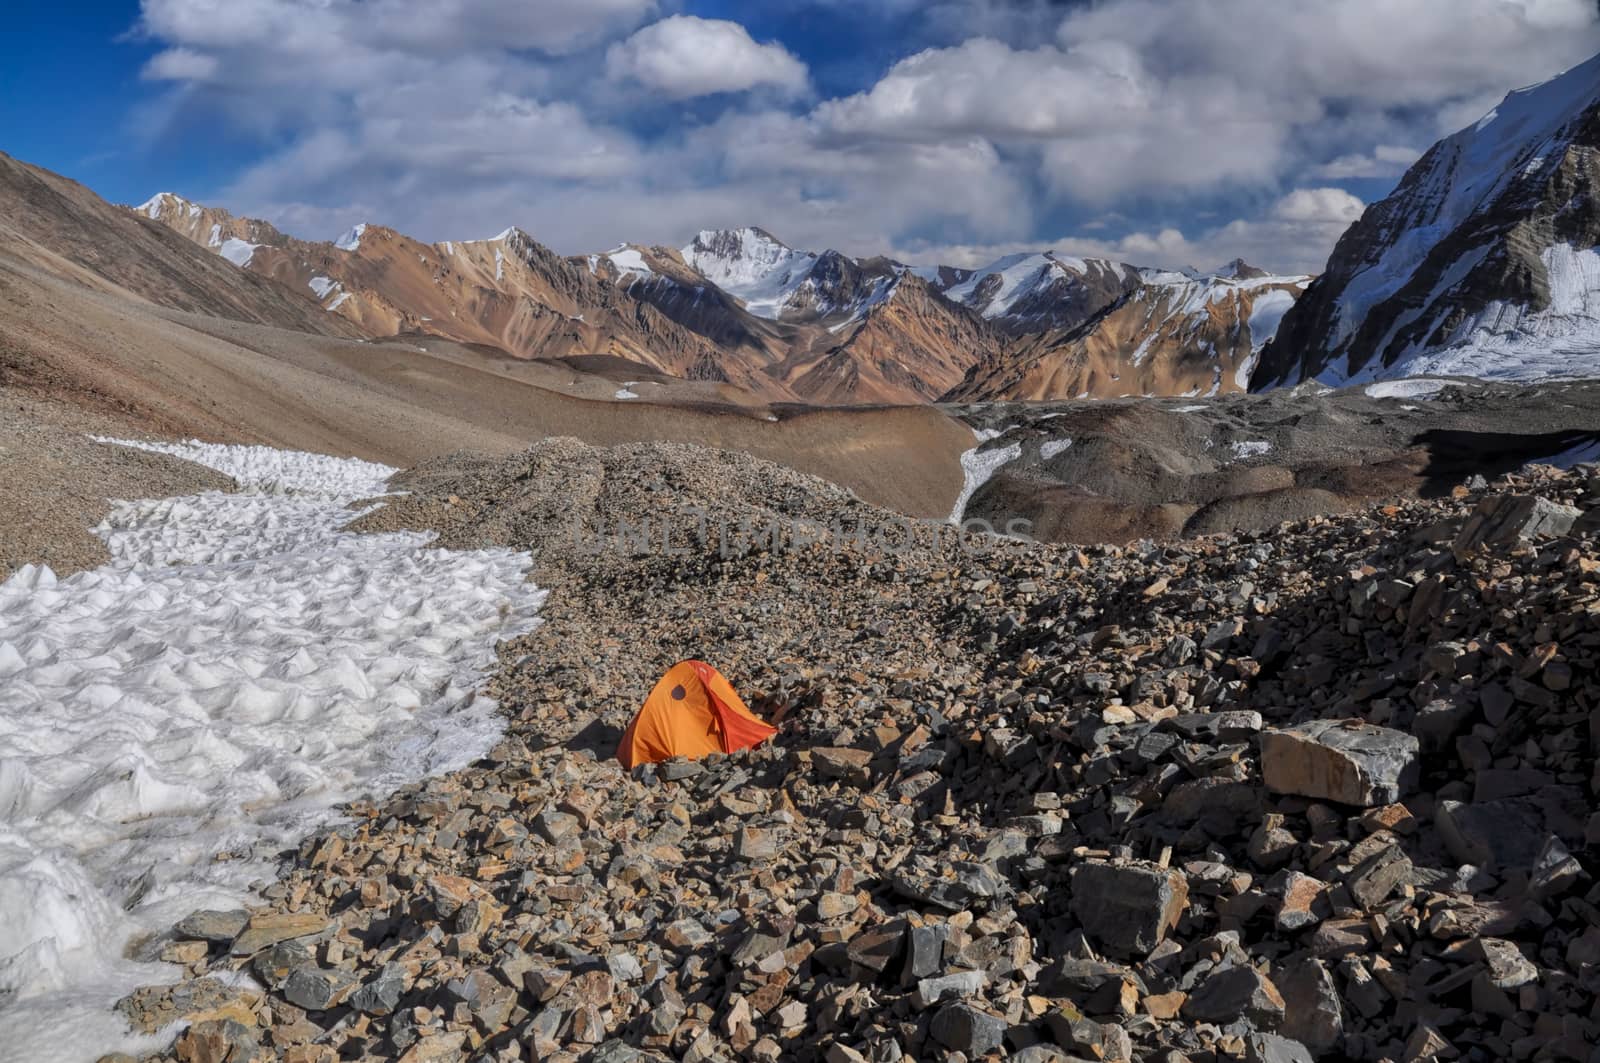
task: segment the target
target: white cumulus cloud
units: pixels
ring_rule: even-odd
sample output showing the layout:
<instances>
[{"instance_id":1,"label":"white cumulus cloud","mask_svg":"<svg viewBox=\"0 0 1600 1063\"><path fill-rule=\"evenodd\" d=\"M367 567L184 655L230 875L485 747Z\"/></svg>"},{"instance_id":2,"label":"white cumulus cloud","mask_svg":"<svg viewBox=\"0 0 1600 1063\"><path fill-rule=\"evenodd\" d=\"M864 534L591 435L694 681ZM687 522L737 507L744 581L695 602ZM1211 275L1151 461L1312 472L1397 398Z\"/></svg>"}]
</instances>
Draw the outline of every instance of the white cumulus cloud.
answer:
<instances>
[{"instance_id":1,"label":"white cumulus cloud","mask_svg":"<svg viewBox=\"0 0 1600 1063\"><path fill-rule=\"evenodd\" d=\"M765 86L793 94L805 92L809 78L806 66L779 43L758 44L741 24L729 21L675 14L640 30L631 37L610 47L606 60L607 72L614 78L628 78L675 99L745 91Z\"/></svg>"}]
</instances>

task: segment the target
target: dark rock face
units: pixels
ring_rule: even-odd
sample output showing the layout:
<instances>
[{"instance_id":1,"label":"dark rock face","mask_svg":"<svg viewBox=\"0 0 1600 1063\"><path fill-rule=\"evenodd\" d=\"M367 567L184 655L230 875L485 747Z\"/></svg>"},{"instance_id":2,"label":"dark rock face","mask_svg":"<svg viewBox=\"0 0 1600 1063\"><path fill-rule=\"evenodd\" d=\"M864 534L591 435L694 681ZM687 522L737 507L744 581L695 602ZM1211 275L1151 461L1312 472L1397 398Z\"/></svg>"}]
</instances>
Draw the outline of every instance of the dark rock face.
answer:
<instances>
[{"instance_id":1,"label":"dark rock face","mask_svg":"<svg viewBox=\"0 0 1600 1063\"><path fill-rule=\"evenodd\" d=\"M1408 173L1392 196L1372 205L1338 243L1326 269L1289 313L1252 377L1251 391L1290 385L1313 378L1335 383L1356 376L1401 376L1415 357L1425 356L1424 371L1532 378L1584 358L1594 365L1592 337L1570 336L1527 315L1560 314L1578 278L1558 277L1554 289L1546 252L1562 244L1579 253L1600 243L1600 65L1596 58L1540 86L1514 93L1487 119L1435 145ZM1513 363L1532 360L1520 371Z\"/></svg>"},{"instance_id":2,"label":"dark rock face","mask_svg":"<svg viewBox=\"0 0 1600 1063\"><path fill-rule=\"evenodd\" d=\"M1182 915L1188 903L1188 885L1182 873L1152 865L1131 864L1123 866L1097 863L1085 863L1075 868L1071 878L1073 911L1083 923L1090 936L1110 950L1122 954L1147 954L1157 946Z\"/></svg>"}]
</instances>

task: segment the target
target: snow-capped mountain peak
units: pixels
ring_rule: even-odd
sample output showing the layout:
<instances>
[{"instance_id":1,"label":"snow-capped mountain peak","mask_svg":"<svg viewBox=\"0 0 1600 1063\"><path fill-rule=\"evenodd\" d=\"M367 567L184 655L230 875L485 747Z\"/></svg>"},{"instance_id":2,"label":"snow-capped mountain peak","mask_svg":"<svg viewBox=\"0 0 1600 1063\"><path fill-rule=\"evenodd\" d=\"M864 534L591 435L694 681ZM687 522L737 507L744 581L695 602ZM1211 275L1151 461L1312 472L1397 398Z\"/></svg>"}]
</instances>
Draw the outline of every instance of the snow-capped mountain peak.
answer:
<instances>
[{"instance_id":1,"label":"snow-capped mountain peak","mask_svg":"<svg viewBox=\"0 0 1600 1063\"><path fill-rule=\"evenodd\" d=\"M748 311L760 317L775 318L780 316L789 298L805 279L817 258L815 254L795 250L757 226L738 229L702 231L680 252L685 262L723 290L744 302Z\"/></svg>"},{"instance_id":2,"label":"snow-capped mountain peak","mask_svg":"<svg viewBox=\"0 0 1600 1063\"><path fill-rule=\"evenodd\" d=\"M351 252L359 250L361 240L369 227L365 222L356 225L344 234L335 242L335 246L340 249Z\"/></svg>"},{"instance_id":3,"label":"snow-capped mountain peak","mask_svg":"<svg viewBox=\"0 0 1600 1063\"><path fill-rule=\"evenodd\" d=\"M203 210L200 206L172 192L160 192L133 210L138 213L142 214L154 220L161 220L167 211L176 211L184 213L191 217L198 217Z\"/></svg>"},{"instance_id":4,"label":"snow-capped mountain peak","mask_svg":"<svg viewBox=\"0 0 1600 1063\"><path fill-rule=\"evenodd\" d=\"M1034 331L1077 324L1135 287L1139 278L1131 267L1101 259L1086 259L1051 251L1010 254L970 274L943 290L946 297L1013 331Z\"/></svg>"},{"instance_id":5,"label":"snow-capped mountain peak","mask_svg":"<svg viewBox=\"0 0 1600 1063\"><path fill-rule=\"evenodd\" d=\"M1456 374L1515 379L1600 373L1600 205L1590 191L1600 179L1600 60L1600 55L1547 82L1513 92L1483 119L1436 144L1414 165L1391 196L1371 206L1338 243L1321 279L1284 322L1279 341L1268 353L1254 387L1290 384L1312 377L1334 385L1414 374Z\"/></svg>"}]
</instances>

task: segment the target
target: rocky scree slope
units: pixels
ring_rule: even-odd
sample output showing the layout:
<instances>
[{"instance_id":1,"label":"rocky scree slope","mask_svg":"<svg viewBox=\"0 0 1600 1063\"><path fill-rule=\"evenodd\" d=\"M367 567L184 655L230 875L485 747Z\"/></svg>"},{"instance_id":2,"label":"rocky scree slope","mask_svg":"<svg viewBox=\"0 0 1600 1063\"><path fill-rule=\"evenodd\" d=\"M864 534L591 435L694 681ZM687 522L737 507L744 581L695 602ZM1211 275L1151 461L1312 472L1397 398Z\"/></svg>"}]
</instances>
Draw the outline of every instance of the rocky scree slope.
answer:
<instances>
[{"instance_id":1,"label":"rocky scree slope","mask_svg":"<svg viewBox=\"0 0 1600 1063\"><path fill-rule=\"evenodd\" d=\"M345 321L332 318L267 279L242 273L216 256L202 252L167 229L112 206L76 182L0 153L0 257L95 290L123 294L164 307L323 335L352 337L358 334Z\"/></svg>"},{"instance_id":2,"label":"rocky scree slope","mask_svg":"<svg viewBox=\"0 0 1600 1063\"><path fill-rule=\"evenodd\" d=\"M555 439L509 459L436 461L407 478L413 495L364 520L374 527L437 527L446 545L516 543L544 557L553 590L542 630L506 646L493 690L511 716L509 738L481 764L351 809L350 824L304 843L259 911L198 913L153 947L189 966L186 982L139 992L123 1008L144 1026L188 1014L195 1022L163 1059L333 1058L627 1060L1014 1058L1028 1060L1591 1059L1600 968L1594 766L1600 649L1600 472L1539 469L1434 500L1288 524L1267 533L1075 550L995 540L961 543L926 523L912 529L826 485L746 457L688 447L593 449ZM665 666L686 655L712 660L782 732L757 751L626 771L609 758L620 731ZM860 548L850 533L823 544L724 550L682 538L678 555L593 549L571 526L609 527L681 506L764 520L808 516L904 544L893 554ZM267 986L258 993L216 976L244 966Z\"/></svg>"},{"instance_id":3,"label":"rocky scree slope","mask_svg":"<svg viewBox=\"0 0 1600 1063\"><path fill-rule=\"evenodd\" d=\"M1371 206L1338 243L1326 269L1288 315L1251 381L1256 390L1315 378L1331 384L1434 373L1523 380L1600 374L1600 215L1595 189L1600 173L1600 60L1600 55L1546 83L1510 94L1499 107L1473 126L1438 143L1411 169L1391 196Z\"/></svg>"}]
</instances>

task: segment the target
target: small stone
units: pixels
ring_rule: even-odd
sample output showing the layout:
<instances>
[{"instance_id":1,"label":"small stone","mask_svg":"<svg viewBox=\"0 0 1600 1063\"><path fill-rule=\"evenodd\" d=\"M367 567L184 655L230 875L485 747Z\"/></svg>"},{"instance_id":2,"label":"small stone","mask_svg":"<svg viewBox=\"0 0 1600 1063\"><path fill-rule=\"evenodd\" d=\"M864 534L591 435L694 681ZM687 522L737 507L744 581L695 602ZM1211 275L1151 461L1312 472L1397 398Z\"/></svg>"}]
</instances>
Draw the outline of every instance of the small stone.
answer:
<instances>
[{"instance_id":1,"label":"small stone","mask_svg":"<svg viewBox=\"0 0 1600 1063\"><path fill-rule=\"evenodd\" d=\"M913 1006L920 1010L924 1010L936 1004L972 997L980 992L988 983L988 976L982 971L972 970L937 977L922 979L918 983L912 999Z\"/></svg>"},{"instance_id":2,"label":"small stone","mask_svg":"<svg viewBox=\"0 0 1600 1063\"><path fill-rule=\"evenodd\" d=\"M776 832L762 828L750 827L742 827L735 835L735 855L740 859L750 861L770 860L776 857L780 849L779 838Z\"/></svg>"},{"instance_id":3,"label":"small stone","mask_svg":"<svg viewBox=\"0 0 1600 1063\"><path fill-rule=\"evenodd\" d=\"M871 779L870 767L872 756L868 751L850 748L823 747L811 750L812 762L819 775L825 778L842 780L858 786L865 786Z\"/></svg>"},{"instance_id":4,"label":"small stone","mask_svg":"<svg viewBox=\"0 0 1600 1063\"><path fill-rule=\"evenodd\" d=\"M164 962L187 966L197 963L208 955L209 947L206 941L192 940L169 942L160 951L159 958Z\"/></svg>"},{"instance_id":5,"label":"small stone","mask_svg":"<svg viewBox=\"0 0 1600 1063\"><path fill-rule=\"evenodd\" d=\"M552 810L547 810L538 814L532 821L532 830L546 841L555 845L579 830L580 822L577 817L568 813Z\"/></svg>"},{"instance_id":6,"label":"small stone","mask_svg":"<svg viewBox=\"0 0 1600 1063\"><path fill-rule=\"evenodd\" d=\"M256 1031L236 1021L230 1019L199 1022L189 1027L175 1046L175 1053L180 1063L244 1063L255 1058L260 1049Z\"/></svg>"},{"instance_id":7,"label":"small stone","mask_svg":"<svg viewBox=\"0 0 1600 1063\"><path fill-rule=\"evenodd\" d=\"M1317 1056L1331 1051L1342 1042L1344 1034L1344 1012L1337 986L1332 974L1321 961L1313 957L1304 957L1275 971L1273 980L1285 1002L1285 1017L1279 1028L1280 1033L1307 1046Z\"/></svg>"},{"instance_id":8,"label":"small stone","mask_svg":"<svg viewBox=\"0 0 1600 1063\"><path fill-rule=\"evenodd\" d=\"M1344 882L1352 897L1365 909L1369 911L1378 907L1409 877L1413 869L1411 862L1397 846L1391 846L1370 857L1354 869Z\"/></svg>"},{"instance_id":9,"label":"small stone","mask_svg":"<svg viewBox=\"0 0 1600 1063\"><path fill-rule=\"evenodd\" d=\"M1398 802L1416 781L1419 740L1405 733L1352 720L1319 720L1294 727L1264 731L1261 737L1262 778L1271 791L1365 807Z\"/></svg>"},{"instance_id":10,"label":"small stone","mask_svg":"<svg viewBox=\"0 0 1600 1063\"><path fill-rule=\"evenodd\" d=\"M215 944L230 944L243 931L250 918L249 913L241 910L202 910L191 913L175 926L175 935L181 938L201 940Z\"/></svg>"},{"instance_id":11,"label":"small stone","mask_svg":"<svg viewBox=\"0 0 1600 1063\"><path fill-rule=\"evenodd\" d=\"M1306 1046L1297 1041L1274 1034L1257 1032L1250 1035L1246 1040L1246 1063L1314 1063L1315 1058Z\"/></svg>"},{"instance_id":12,"label":"small stone","mask_svg":"<svg viewBox=\"0 0 1600 1063\"><path fill-rule=\"evenodd\" d=\"M1294 932L1319 923L1326 913L1319 910L1328 885L1318 879L1293 871L1286 873L1280 886L1276 891L1281 901L1275 920L1277 926L1281 931Z\"/></svg>"},{"instance_id":13,"label":"small stone","mask_svg":"<svg viewBox=\"0 0 1600 1063\"><path fill-rule=\"evenodd\" d=\"M1583 512L1577 508L1552 502L1540 496L1507 494L1486 497L1478 503L1453 543L1453 550L1460 556L1484 547L1502 546L1517 540L1568 534Z\"/></svg>"},{"instance_id":14,"label":"small stone","mask_svg":"<svg viewBox=\"0 0 1600 1063\"><path fill-rule=\"evenodd\" d=\"M1474 955L1485 964L1490 984L1499 989L1506 990L1515 989L1537 981L1539 974L1538 968L1526 958L1519 948L1512 942L1494 938L1481 938L1468 943L1468 955Z\"/></svg>"},{"instance_id":15,"label":"small stone","mask_svg":"<svg viewBox=\"0 0 1600 1063\"><path fill-rule=\"evenodd\" d=\"M309 1011L326 1011L342 1002L355 989L357 982L353 974L344 970L300 967L290 973L282 988L282 995L292 1003Z\"/></svg>"},{"instance_id":16,"label":"small stone","mask_svg":"<svg viewBox=\"0 0 1600 1063\"><path fill-rule=\"evenodd\" d=\"M405 969L399 964L391 962L384 964L377 974L352 993L348 1000L351 1007L360 1012L373 1015L389 1015L397 1007L404 991Z\"/></svg>"},{"instance_id":17,"label":"small stone","mask_svg":"<svg viewBox=\"0 0 1600 1063\"><path fill-rule=\"evenodd\" d=\"M887 924L859 934L850 940L846 950L849 961L877 973L881 973L888 969L893 960L901 954L906 935L906 925L902 922Z\"/></svg>"},{"instance_id":18,"label":"small stone","mask_svg":"<svg viewBox=\"0 0 1600 1063\"><path fill-rule=\"evenodd\" d=\"M1182 1007L1187 998L1187 994L1180 991L1165 993L1143 997L1142 1004L1145 1012L1154 1018L1161 1020L1169 1020L1177 1017L1181 1012Z\"/></svg>"},{"instance_id":19,"label":"small stone","mask_svg":"<svg viewBox=\"0 0 1600 1063\"><path fill-rule=\"evenodd\" d=\"M830 921L844 917L857 910L859 902L855 896L826 890L817 900L818 917L823 920Z\"/></svg>"}]
</instances>

